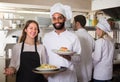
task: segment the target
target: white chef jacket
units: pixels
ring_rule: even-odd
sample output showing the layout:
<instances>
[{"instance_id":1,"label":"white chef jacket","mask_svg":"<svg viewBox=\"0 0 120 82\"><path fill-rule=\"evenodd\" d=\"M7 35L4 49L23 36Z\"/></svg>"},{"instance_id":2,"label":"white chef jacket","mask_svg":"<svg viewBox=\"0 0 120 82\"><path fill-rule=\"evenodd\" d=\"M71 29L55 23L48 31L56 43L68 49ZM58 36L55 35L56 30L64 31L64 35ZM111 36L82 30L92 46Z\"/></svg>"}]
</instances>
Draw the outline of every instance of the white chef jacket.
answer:
<instances>
[{"instance_id":1,"label":"white chef jacket","mask_svg":"<svg viewBox=\"0 0 120 82\"><path fill-rule=\"evenodd\" d=\"M79 58L81 59L77 59L73 57L74 62L75 61L74 65L75 64L76 71L78 80L80 82L87 82L91 80L92 72L92 66L93 68L92 61L92 53L94 49L95 43L94 39L93 38L85 29L81 28L82 29L78 29L75 33L78 37L80 41L81 45L81 56Z\"/></svg>"},{"instance_id":2,"label":"white chef jacket","mask_svg":"<svg viewBox=\"0 0 120 82\"><path fill-rule=\"evenodd\" d=\"M53 76L48 78L48 82L77 82L77 80L73 64L71 61L69 61L62 57L57 54L56 54L51 50L56 49L58 50L62 47L67 47L68 49L78 53L79 55L81 51L80 43L76 35L66 30L66 31L63 32L58 35L58 34L54 31L51 32L46 34L43 39L43 43L45 46L46 47L49 58L49 64L55 65L59 67L61 66L69 68L68 69L68 70L64 72L62 72Z\"/></svg>"},{"instance_id":3,"label":"white chef jacket","mask_svg":"<svg viewBox=\"0 0 120 82\"><path fill-rule=\"evenodd\" d=\"M95 50L93 54L93 59L94 67L94 71L93 78L99 80L108 80L112 79L112 75L113 71L112 73L113 67L113 61L114 47L114 43L113 43L111 38L109 36L105 35L104 38L102 38L98 39L95 43Z\"/></svg>"}]
</instances>

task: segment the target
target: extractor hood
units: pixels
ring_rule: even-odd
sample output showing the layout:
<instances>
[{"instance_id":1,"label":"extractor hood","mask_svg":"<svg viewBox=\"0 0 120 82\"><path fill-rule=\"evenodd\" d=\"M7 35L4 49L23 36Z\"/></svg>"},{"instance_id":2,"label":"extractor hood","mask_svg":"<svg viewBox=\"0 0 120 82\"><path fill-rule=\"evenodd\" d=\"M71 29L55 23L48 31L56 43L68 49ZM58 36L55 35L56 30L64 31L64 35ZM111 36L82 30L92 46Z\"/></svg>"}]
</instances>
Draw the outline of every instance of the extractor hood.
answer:
<instances>
[{"instance_id":1,"label":"extractor hood","mask_svg":"<svg viewBox=\"0 0 120 82\"><path fill-rule=\"evenodd\" d=\"M40 27L48 27L52 25L52 23L51 18L41 17L36 17L36 21L37 21ZM67 20L65 23L65 27L71 27L71 20Z\"/></svg>"},{"instance_id":2,"label":"extractor hood","mask_svg":"<svg viewBox=\"0 0 120 82\"><path fill-rule=\"evenodd\" d=\"M102 11L106 14L115 19L120 19L120 7L117 7L113 8L103 9Z\"/></svg>"},{"instance_id":3,"label":"extractor hood","mask_svg":"<svg viewBox=\"0 0 120 82\"><path fill-rule=\"evenodd\" d=\"M120 0L92 0L92 11L96 11L101 10L106 14L110 16L115 19L120 19Z\"/></svg>"},{"instance_id":4,"label":"extractor hood","mask_svg":"<svg viewBox=\"0 0 120 82\"><path fill-rule=\"evenodd\" d=\"M50 18L42 17L36 17L36 20L40 26L41 27L49 27L50 24L51 26L51 19Z\"/></svg>"}]
</instances>

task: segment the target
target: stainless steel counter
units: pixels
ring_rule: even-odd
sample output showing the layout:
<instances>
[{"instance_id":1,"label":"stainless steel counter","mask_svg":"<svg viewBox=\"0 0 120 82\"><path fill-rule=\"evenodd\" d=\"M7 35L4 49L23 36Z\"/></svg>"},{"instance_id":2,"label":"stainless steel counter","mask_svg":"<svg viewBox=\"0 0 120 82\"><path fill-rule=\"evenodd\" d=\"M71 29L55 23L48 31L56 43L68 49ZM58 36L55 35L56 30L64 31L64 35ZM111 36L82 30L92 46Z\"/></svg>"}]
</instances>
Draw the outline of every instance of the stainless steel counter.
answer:
<instances>
[{"instance_id":1,"label":"stainless steel counter","mask_svg":"<svg viewBox=\"0 0 120 82\"><path fill-rule=\"evenodd\" d=\"M118 60L113 60L113 64L120 64L120 59Z\"/></svg>"}]
</instances>

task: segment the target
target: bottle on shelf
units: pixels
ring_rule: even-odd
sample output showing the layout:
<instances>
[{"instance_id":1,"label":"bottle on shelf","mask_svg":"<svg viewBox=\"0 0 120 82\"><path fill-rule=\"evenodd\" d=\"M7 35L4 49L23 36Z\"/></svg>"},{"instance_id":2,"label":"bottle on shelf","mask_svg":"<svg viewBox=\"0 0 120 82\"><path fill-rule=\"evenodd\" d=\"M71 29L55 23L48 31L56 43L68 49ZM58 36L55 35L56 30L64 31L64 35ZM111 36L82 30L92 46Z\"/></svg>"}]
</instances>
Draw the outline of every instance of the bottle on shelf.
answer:
<instances>
[{"instance_id":1,"label":"bottle on shelf","mask_svg":"<svg viewBox=\"0 0 120 82\"><path fill-rule=\"evenodd\" d=\"M92 21L92 26L96 26L98 22L97 17L95 15Z\"/></svg>"}]
</instances>

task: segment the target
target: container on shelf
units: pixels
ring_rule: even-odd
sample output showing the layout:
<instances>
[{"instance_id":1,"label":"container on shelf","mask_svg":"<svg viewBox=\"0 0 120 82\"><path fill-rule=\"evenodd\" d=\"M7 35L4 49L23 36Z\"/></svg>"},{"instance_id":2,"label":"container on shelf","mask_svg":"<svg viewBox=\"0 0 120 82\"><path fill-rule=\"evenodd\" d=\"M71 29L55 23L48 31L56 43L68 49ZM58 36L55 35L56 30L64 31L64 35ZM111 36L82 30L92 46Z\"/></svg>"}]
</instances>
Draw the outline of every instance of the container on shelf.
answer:
<instances>
[{"instance_id":1,"label":"container on shelf","mask_svg":"<svg viewBox=\"0 0 120 82\"><path fill-rule=\"evenodd\" d=\"M17 25L18 24L14 23L12 25L12 29L16 29Z\"/></svg>"},{"instance_id":2,"label":"container on shelf","mask_svg":"<svg viewBox=\"0 0 120 82\"><path fill-rule=\"evenodd\" d=\"M8 58L11 58L12 54L12 49L8 49Z\"/></svg>"},{"instance_id":3,"label":"container on shelf","mask_svg":"<svg viewBox=\"0 0 120 82\"><path fill-rule=\"evenodd\" d=\"M92 21L92 26L96 26L98 22L97 17L94 17Z\"/></svg>"}]
</instances>

